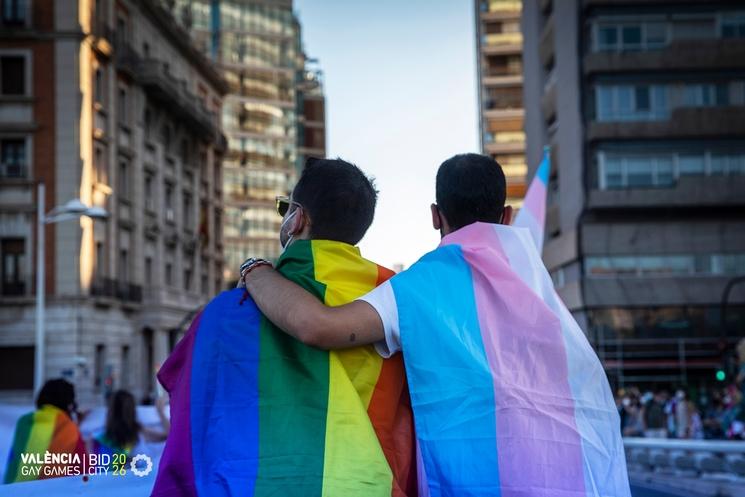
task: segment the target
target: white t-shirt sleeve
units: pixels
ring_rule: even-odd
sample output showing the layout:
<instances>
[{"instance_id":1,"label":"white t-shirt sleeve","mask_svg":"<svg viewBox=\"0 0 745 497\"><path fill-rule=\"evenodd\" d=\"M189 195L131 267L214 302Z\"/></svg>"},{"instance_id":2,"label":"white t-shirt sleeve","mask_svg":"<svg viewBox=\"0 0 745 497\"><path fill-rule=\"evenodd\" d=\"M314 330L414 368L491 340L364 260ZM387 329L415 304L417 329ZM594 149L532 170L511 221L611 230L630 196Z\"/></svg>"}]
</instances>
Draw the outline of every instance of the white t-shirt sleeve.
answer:
<instances>
[{"instance_id":1,"label":"white t-shirt sleeve","mask_svg":"<svg viewBox=\"0 0 745 497\"><path fill-rule=\"evenodd\" d=\"M374 308L380 317L383 325L385 335L385 339L374 344L377 352L384 358L388 358L397 352L401 350L400 339L400 333L397 307L394 293L390 282L388 280L367 294L358 299L366 302Z\"/></svg>"}]
</instances>

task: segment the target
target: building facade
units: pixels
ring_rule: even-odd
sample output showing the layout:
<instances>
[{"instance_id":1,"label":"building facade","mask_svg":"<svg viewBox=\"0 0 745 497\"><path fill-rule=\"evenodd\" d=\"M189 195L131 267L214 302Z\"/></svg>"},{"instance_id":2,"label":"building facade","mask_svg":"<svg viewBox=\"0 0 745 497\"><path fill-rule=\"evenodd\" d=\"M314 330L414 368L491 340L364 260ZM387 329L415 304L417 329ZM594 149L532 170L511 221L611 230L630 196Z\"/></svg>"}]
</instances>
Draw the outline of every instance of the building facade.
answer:
<instances>
[{"instance_id":1,"label":"building facade","mask_svg":"<svg viewBox=\"0 0 745 497\"><path fill-rule=\"evenodd\" d=\"M304 163L304 154L325 152L325 147L317 147L316 133L324 131L317 123L324 121L323 109L306 120L306 111L324 104L320 84L313 88L314 76L309 81L306 76L314 73L305 70L305 58L301 46L299 22L294 14L292 0L177 0L176 7L181 13L181 20L190 30L196 44L215 61L229 85L229 92L224 101L222 123L229 143L224 163L225 216L224 239L226 265L222 272L226 281L236 281L240 264L249 256L277 259L280 252L278 237L281 221L276 212L275 196L289 194Z\"/></svg>"},{"instance_id":2,"label":"building facade","mask_svg":"<svg viewBox=\"0 0 745 497\"><path fill-rule=\"evenodd\" d=\"M522 11L525 119L528 164L538 164L544 145L551 145L552 167L549 184L544 258L560 295L587 333L615 385L677 384L697 388L715 382L717 369L728 370L727 357L735 340L745 335L745 285L736 284L745 273L745 11L741 2L668 0L524 0Z\"/></svg>"},{"instance_id":3,"label":"building facade","mask_svg":"<svg viewBox=\"0 0 745 497\"><path fill-rule=\"evenodd\" d=\"M507 180L507 202L514 207L520 208L526 189L525 133L524 128L522 58L522 34L520 30L522 0L475 0L479 110L479 119L482 153L492 156L503 167Z\"/></svg>"},{"instance_id":4,"label":"building facade","mask_svg":"<svg viewBox=\"0 0 745 497\"><path fill-rule=\"evenodd\" d=\"M0 236L2 244L2 301L0 313L0 398L30 401L33 381L36 184L45 183L45 212L74 198L107 210L107 220L79 218L46 225L46 341L45 378L64 376L75 382L80 403L98 404L112 388L129 388L138 399L153 398L156 372L194 312L222 287L222 157L227 146L220 130L220 111L227 84L209 61L192 45L188 34L177 26L167 3L144 0L50 1L18 0L3 2L0 37Z\"/></svg>"}]
</instances>

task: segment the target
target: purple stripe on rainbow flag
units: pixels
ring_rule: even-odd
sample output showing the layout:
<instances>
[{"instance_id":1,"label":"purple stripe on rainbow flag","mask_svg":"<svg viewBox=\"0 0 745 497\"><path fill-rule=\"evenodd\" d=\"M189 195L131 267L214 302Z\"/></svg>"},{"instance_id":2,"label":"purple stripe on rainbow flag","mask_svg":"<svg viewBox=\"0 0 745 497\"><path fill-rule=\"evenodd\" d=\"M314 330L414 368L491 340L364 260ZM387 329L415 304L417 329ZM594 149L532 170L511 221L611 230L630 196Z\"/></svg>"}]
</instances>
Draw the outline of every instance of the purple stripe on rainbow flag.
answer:
<instances>
[{"instance_id":1,"label":"purple stripe on rainbow flag","mask_svg":"<svg viewBox=\"0 0 745 497\"><path fill-rule=\"evenodd\" d=\"M177 345L172 354L158 373L158 379L170 394L171 428L168 441L159 464L157 483L152 495L176 495L188 497L197 495L194 476L192 453L190 402L191 389L192 353L198 328L202 317L201 312L194 320L187 333Z\"/></svg>"}]
</instances>

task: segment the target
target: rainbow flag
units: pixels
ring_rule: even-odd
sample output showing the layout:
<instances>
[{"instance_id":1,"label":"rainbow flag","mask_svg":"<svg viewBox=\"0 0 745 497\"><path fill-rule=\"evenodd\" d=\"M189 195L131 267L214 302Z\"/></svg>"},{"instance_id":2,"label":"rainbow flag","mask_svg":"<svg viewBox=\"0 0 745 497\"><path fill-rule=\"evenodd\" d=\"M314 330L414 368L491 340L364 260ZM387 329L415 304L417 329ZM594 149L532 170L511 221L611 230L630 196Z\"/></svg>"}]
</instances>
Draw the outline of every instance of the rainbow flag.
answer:
<instances>
[{"instance_id":1,"label":"rainbow flag","mask_svg":"<svg viewBox=\"0 0 745 497\"><path fill-rule=\"evenodd\" d=\"M544 231L546 211L547 189L550 171L550 148L545 146L543 158L529 187L523 202L523 206L519 211L513 224L516 227L527 228L539 253L542 251L544 236Z\"/></svg>"},{"instance_id":2,"label":"rainbow flag","mask_svg":"<svg viewBox=\"0 0 745 497\"><path fill-rule=\"evenodd\" d=\"M45 453L77 455L79 459L79 464L63 464L59 466L78 466L82 476L86 454L85 445L78 427L66 413L58 408L50 405L44 405L39 409L23 416L17 422L13 440L4 477L4 483L10 483L49 478L55 473L54 468L48 467L56 465L40 465L33 463L23 463L22 454L32 454L34 458L44 458ZM32 474L28 473L24 474L24 468L28 469L33 467L36 471Z\"/></svg>"},{"instance_id":3,"label":"rainbow flag","mask_svg":"<svg viewBox=\"0 0 745 497\"><path fill-rule=\"evenodd\" d=\"M134 444L129 444L123 447L119 446L107 436L105 432L100 432L91 439L91 452L100 455L108 455L112 456L117 455L123 455L127 457L131 455L132 451L135 446ZM119 461L123 459L115 459Z\"/></svg>"},{"instance_id":4,"label":"rainbow flag","mask_svg":"<svg viewBox=\"0 0 745 497\"><path fill-rule=\"evenodd\" d=\"M413 424L401 356L383 361L371 346L339 351L325 351L308 347L275 328L259 311L250 298L243 302L245 290L237 289L221 293L195 319L189 331L160 370L158 378L171 395L171 430L159 467L153 495L321 496L326 497L411 495L416 492ZM328 305L341 305L363 295L394 273L362 258L357 248L337 241L295 241L280 258L277 268L284 275L304 287Z\"/></svg>"},{"instance_id":5,"label":"rainbow flag","mask_svg":"<svg viewBox=\"0 0 745 497\"><path fill-rule=\"evenodd\" d=\"M604 370L580 327L559 299L527 229L476 222L444 237L439 247L390 280L396 304L400 335L415 421L420 496L608 496L630 496L619 418Z\"/></svg>"}]
</instances>

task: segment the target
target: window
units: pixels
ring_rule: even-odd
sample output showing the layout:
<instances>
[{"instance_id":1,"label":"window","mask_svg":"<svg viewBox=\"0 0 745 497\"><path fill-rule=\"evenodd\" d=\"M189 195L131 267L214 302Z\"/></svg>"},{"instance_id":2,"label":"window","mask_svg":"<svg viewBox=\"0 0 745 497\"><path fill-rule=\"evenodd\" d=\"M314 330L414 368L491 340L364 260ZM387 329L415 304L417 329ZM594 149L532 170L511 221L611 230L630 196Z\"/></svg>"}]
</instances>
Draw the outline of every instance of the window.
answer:
<instances>
[{"instance_id":1,"label":"window","mask_svg":"<svg viewBox=\"0 0 745 497\"><path fill-rule=\"evenodd\" d=\"M654 21L622 22L616 21L602 21L596 25L594 51L626 51L649 50L663 48L668 42L668 24L664 22Z\"/></svg>"},{"instance_id":2,"label":"window","mask_svg":"<svg viewBox=\"0 0 745 497\"><path fill-rule=\"evenodd\" d=\"M641 48L642 31L640 26L624 26L622 29L622 44L625 49Z\"/></svg>"},{"instance_id":3,"label":"window","mask_svg":"<svg viewBox=\"0 0 745 497\"><path fill-rule=\"evenodd\" d=\"M684 91L684 105L694 107L722 106L729 104L729 84L719 83L721 84L696 84L686 85Z\"/></svg>"},{"instance_id":4,"label":"window","mask_svg":"<svg viewBox=\"0 0 745 497\"><path fill-rule=\"evenodd\" d=\"M130 347L127 345L123 345L121 349L120 383L122 388L128 388L130 383L131 370L130 357Z\"/></svg>"},{"instance_id":5,"label":"window","mask_svg":"<svg viewBox=\"0 0 745 497\"><path fill-rule=\"evenodd\" d=\"M145 138L148 142L150 139L150 135L152 131L152 114L149 108L146 108L144 112L143 121L143 126L144 130Z\"/></svg>"},{"instance_id":6,"label":"window","mask_svg":"<svg viewBox=\"0 0 745 497\"><path fill-rule=\"evenodd\" d=\"M9 178L21 178L26 177L27 173L26 140L22 138L5 138L0 140L0 177Z\"/></svg>"},{"instance_id":7,"label":"window","mask_svg":"<svg viewBox=\"0 0 745 497\"><path fill-rule=\"evenodd\" d=\"M1 241L0 247L2 259L2 295L25 295L25 289L24 262L25 254L25 240L21 238L6 238Z\"/></svg>"},{"instance_id":8,"label":"window","mask_svg":"<svg viewBox=\"0 0 745 497\"><path fill-rule=\"evenodd\" d=\"M102 278L105 274L105 258L104 245L102 241L95 242L95 254L96 274L97 278Z\"/></svg>"},{"instance_id":9,"label":"window","mask_svg":"<svg viewBox=\"0 0 745 497\"><path fill-rule=\"evenodd\" d=\"M627 185L630 187L638 187L653 186L653 170L652 159L645 157L636 157L628 159L627 163Z\"/></svg>"},{"instance_id":10,"label":"window","mask_svg":"<svg viewBox=\"0 0 745 497\"><path fill-rule=\"evenodd\" d=\"M682 154L672 153L629 153L625 154L598 152L599 176L599 188L604 190L613 189L651 187L670 187L675 185L680 177L700 175L745 175L745 152L735 153L713 153L705 150L699 153L686 153Z\"/></svg>"},{"instance_id":11,"label":"window","mask_svg":"<svg viewBox=\"0 0 745 497\"><path fill-rule=\"evenodd\" d=\"M104 376L105 372L104 371L105 367L104 363L105 359L105 347L102 343L95 346L94 365L94 385L99 391L103 386L105 381Z\"/></svg>"},{"instance_id":12,"label":"window","mask_svg":"<svg viewBox=\"0 0 745 497\"><path fill-rule=\"evenodd\" d=\"M119 191L119 198L124 199L130 199L130 181L129 174L130 176L129 163L125 160L121 160L119 163L118 179Z\"/></svg>"},{"instance_id":13,"label":"window","mask_svg":"<svg viewBox=\"0 0 745 497\"><path fill-rule=\"evenodd\" d=\"M667 103L667 86L657 85L639 84L641 85L600 85L595 88L596 104L596 119L601 122L618 121L643 121L668 119L670 110Z\"/></svg>"},{"instance_id":14,"label":"window","mask_svg":"<svg viewBox=\"0 0 745 497\"><path fill-rule=\"evenodd\" d=\"M741 38L745 38L745 12L741 12L735 13L727 12L722 14L721 27L721 37L726 39Z\"/></svg>"},{"instance_id":15,"label":"window","mask_svg":"<svg viewBox=\"0 0 745 497\"><path fill-rule=\"evenodd\" d=\"M598 48L601 50L612 50L616 49L618 41L618 30L616 26L602 26L598 28Z\"/></svg>"},{"instance_id":16,"label":"window","mask_svg":"<svg viewBox=\"0 0 745 497\"><path fill-rule=\"evenodd\" d=\"M705 171L705 161L703 155L681 155L679 158L679 162L678 167L680 176L689 175L703 175Z\"/></svg>"},{"instance_id":17,"label":"window","mask_svg":"<svg viewBox=\"0 0 745 497\"><path fill-rule=\"evenodd\" d=\"M167 222L171 223L175 223L174 204L174 187L169 183L165 183L165 193L164 197L165 207L165 218Z\"/></svg>"},{"instance_id":18,"label":"window","mask_svg":"<svg viewBox=\"0 0 745 497\"><path fill-rule=\"evenodd\" d=\"M105 157L105 153L103 148L96 146L94 154L94 172L97 183L108 184L108 174Z\"/></svg>"},{"instance_id":19,"label":"window","mask_svg":"<svg viewBox=\"0 0 745 497\"><path fill-rule=\"evenodd\" d=\"M153 266L152 268L152 257L150 256L146 256L145 259L145 283L150 286L153 282L152 277Z\"/></svg>"},{"instance_id":20,"label":"window","mask_svg":"<svg viewBox=\"0 0 745 497\"><path fill-rule=\"evenodd\" d=\"M144 186L145 206L146 210L151 211L155 211L155 207L154 184L153 175L149 173L146 173L144 179Z\"/></svg>"},{"instance_id":21,"label":"window","mask_svg":"<svg viewBox=\"0 0 745 497\"><path fill-rule=\"evenodd\" d=\"M14 95L26 95L26 69L25 71L26 60L24 56L20 55L5 55L0 57L0 94L9 96Z\"/></svg>"},{"instance_id":22,"label":"window","mask_svg":"<svg viewBox=\"0 0 745 497\"><path fill-rule=\"evenodd\" d=\"M13 390L32 390L33 388L35 347L31 346L4 346L0 348L0 390L4 391Z\"/></svg>"},{"instance_id":23,"label":"window","mask_svg":"<svg viewBox=\"0 0 745 497\"><path fill-rule=\"evenodd\" d=\"M164 270L165 274L165 284L168 286L173 286L173 264L170 262L166 262Z\"/></svg>"},{"instance_id":24,"label":"window","mask_svg":"<svg viewBox=\"0 0 745 497\"><path fill-rule=\"evenodd\" d=\"M128 116L129 110L128 105L128 98L127 89L120 87L118 91L118 117L119 123L124 125L128 125L129 121Z\"/></svg>"},{"instance_id":25,"label":"window","mask_svg":"<svg viewBox=\"0 0 745 497\"><path fill-rule=\"evenodd\" d=\"M192 282L192 276L193 270L189 267L187 267L184 271L184 280L183 282L185 291L189 291L191 290Z\"/></svg>"},{"instance_id":26,"label":"window","mask_svg":"<svg viewBox=\"0 0 745 497\"><path fill-rule=\"evenodd\" d=\"M192 226L193 222L192 209L192 199L190 194L184 192L182 196L183 202L183 220L184 228L188 230L193 230L194 227Z\"/></svg>"},{"instance_id":27,"label":"window","mask_svg":"<svg viewBox=\"0 0 745 497\"><path fill-rule=\"evenodd\" d=\"M103 105L104 99L105 88L103 71L100 67L95 70L94 96L95 102Z\"/></svg>"},{"instance_id":28,"label":"window","mask_svg":"<svg viewBox=\"0 0 745 497\"><path fill-rule=\"evenodd\" d=\"M2 0L2 17L3 25L9 26L14 25L22 25L26 23L27 13L27 4L28 0Z\"/></svg>"},{"instance_id":29,"label":"window","mask_svg":"<svg viewBox=\"0 0 745 497\"><path fill-rule=\"evenodd\" d=\"M584 265L586 275L591 277L614 276L632 276L636 277L653 276L715 275L736 275L745 274L745 253L741 254L676 254L654 255L629 255L595 256L586 257Z\"/></svg>"},{"instance_id":30,"label":"window","mask_svg":"<svg viewBox=\"0 0 745 497\"><path fill-rule=\"evenodd\" d=\"M122 282L130 282L129 261L129 255L127 249L120 249L119 254L119 280Z\"/></svg>"}]
</instances>

